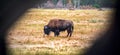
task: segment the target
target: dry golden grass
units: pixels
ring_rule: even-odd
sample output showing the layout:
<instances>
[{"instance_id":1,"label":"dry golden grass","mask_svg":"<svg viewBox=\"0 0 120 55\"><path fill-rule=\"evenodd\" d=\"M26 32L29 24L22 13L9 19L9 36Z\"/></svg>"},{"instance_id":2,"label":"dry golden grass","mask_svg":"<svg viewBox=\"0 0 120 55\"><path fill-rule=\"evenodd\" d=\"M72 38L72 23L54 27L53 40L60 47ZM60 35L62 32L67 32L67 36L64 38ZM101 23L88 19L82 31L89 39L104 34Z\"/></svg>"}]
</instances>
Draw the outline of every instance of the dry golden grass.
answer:
<instances>
[{"instance_id":1,"label":"dry golden grass","mask_svg":"<svg viewBox=\"0 0 120 55\"><path fill-rule=\"evenodd\" d=\"M72 11L68 10L64 10L46 9L30 9L24 14L18 22L16 22L14 26L10 28L9 32L8 30L8 35L7 42L9 45L10 51L11 49L10 54L19 55L52 55L61 55L59 54L66 55L76 55L83 52L83 49L86 48L92 44L91 41L97 38L96 35L98 36L102 35L99 33L105 32L110 23L109 21L111 17L108 15L111 15L112 11L112 10L99 11L97 10L74 10ZM68 39L66 36L67 34L66 32L62 32L61 31L60 36L56 37L55 38L52 32L50 36L43 37L43 26L47 24L48 23L50 19L54 19L57 18L71 20L74 22L74 30L73 34L68 42L67 38Z\"/></svg>"}]
</instances>

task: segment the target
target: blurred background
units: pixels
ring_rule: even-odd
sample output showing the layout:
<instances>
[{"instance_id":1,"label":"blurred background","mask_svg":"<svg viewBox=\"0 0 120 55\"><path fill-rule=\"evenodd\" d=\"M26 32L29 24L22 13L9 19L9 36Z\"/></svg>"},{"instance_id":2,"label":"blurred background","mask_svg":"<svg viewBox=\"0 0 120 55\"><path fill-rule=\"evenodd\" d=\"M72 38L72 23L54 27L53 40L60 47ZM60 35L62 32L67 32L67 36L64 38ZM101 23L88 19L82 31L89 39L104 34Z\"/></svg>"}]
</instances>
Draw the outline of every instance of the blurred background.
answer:
<instances>
[{"instance_id":1,"label":"blurred background","mask_svg":"<svg viewBox=\"0 0 120 55\"><path fill-rule=\"evenodd\" d=\"M7 42L9 45L8 53L12 55L76 55L81 54L90 46L91 46L93 41L104 33L107 29L111 23L111 19L113 16L113 11L114 13L113 6L115 1L111 0L46 0L44 3L40 4L39 3L34 6L30 9L26 11L26 13L21 16L19 20L15 23L14 22L14 26L11 27L8 32ZM54 37L53 31L52 33L51 31L50 36L43 37L43 31L44 25L48 24L48 22L52 19L62 19L69 20L73 21L74 25L74 30L72 35L69 41L67 36L66 38L67 33L66 31L64 32L60 32L60 34L58 37Z\"/></svg>"},{"instance_id":2,"label":"blurred background","mask_svg":"<svg viewBox=\"0 0 120 55\"><path fill-rule=\"evenodd\" d=\"M71 8L78 9L89 9L102 8L112 8L114 3L116 2L113 0L45 0L47 1L41 4L37 3L39 4L36 4L34 8L47 8L56 9L54 8L58 9L56 8L61 9Z\"/></svg>"}]
</instances>

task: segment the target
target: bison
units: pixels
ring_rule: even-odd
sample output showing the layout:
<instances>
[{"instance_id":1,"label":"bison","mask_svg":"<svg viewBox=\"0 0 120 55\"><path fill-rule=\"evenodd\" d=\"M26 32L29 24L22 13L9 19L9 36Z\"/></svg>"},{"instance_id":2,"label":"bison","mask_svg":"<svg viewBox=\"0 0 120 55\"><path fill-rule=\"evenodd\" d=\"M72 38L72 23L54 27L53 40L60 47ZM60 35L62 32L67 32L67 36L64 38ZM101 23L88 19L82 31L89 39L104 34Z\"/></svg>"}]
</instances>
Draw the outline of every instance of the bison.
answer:
<instances>
[{"instance_id":1,"label":"bison","mask_svg":"<svg viewBox=\"0 0 120 55\"><path fill-rule=\"evenodd\" d=\"M67 30L67 32L68 34L66 35L71 37L73 30L74 29L73 22L69 20L57 19L53 19L51 20L50 20L48 24L44 26L44 37L46 33L47 36L48 34L49 36L50 32L54 32L54 36L58 36L59 35L61 31L63 31Z\"/></svg>"}]
</instances>

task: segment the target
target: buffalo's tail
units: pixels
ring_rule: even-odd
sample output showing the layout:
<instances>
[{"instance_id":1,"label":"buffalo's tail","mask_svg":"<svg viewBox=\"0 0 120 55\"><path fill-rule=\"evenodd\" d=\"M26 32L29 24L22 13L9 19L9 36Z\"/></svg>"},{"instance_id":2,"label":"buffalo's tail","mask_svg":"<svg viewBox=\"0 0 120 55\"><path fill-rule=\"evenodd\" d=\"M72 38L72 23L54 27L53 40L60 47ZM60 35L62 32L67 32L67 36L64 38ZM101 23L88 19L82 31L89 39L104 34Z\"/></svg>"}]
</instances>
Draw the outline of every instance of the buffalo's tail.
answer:
<instances>
[{"instance_id":1,"label":"buffalo's tail","mask_svg":"<svg viewBox=\"0 0 120 55\"><path fill-rule=\"evenodd\" d=\"M72 21L71 31L73 32L74 28L74 25Z\"/></svg>"},{"instance_id":2,"label":"buffalo's tail","mask_svg":"<svg viewBox=\"0 0 120 55\"><path fill-rule=\"evenodd\" d=\"M72 33L74 29L74 26L72 26L71 29Z\"/></svg>"}]
</instances>

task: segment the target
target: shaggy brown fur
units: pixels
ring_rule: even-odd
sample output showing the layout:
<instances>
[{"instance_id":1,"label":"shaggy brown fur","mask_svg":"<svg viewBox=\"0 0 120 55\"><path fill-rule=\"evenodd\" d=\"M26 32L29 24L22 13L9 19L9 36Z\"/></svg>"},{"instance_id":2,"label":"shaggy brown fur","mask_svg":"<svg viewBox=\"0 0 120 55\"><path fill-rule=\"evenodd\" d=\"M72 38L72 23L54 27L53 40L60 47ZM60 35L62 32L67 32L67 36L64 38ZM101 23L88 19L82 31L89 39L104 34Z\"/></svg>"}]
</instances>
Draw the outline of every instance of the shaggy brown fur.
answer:
<instances>
[{"instance_id":1,"label":"shaggy brown fur","mask_svg":"<svg viewBox=\"0 0 120 55\"><path fill-rule=\"evenodd\" d=\"M47 25L52 28L58 28L62 26L64 26L68 24L71 24L73 27L73 22L69 20L57 19L52 19L52 21L51 19Z\"/></svg>"},{"instance_id":2,"label":"shaggy brown fur","mask_svg":"<svg viewBox=\"0 0 120 55\"><path fill-rule=\"evenodd\" d=\"M73 26L73 22L69 20L57 19L54 19L50 20L48 24L44 26L44 34L50 35L49 34L51 31L54 32L54 35L57 36L59 35L61 31L63 31L67 30L67 34L68 32L67 36L71 36L74 28Z\"/></svg>"}]
</instances>

